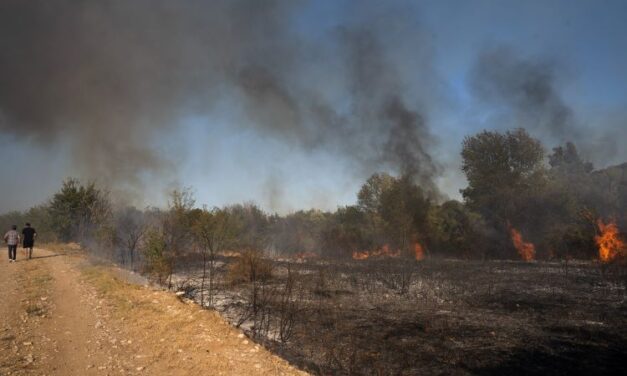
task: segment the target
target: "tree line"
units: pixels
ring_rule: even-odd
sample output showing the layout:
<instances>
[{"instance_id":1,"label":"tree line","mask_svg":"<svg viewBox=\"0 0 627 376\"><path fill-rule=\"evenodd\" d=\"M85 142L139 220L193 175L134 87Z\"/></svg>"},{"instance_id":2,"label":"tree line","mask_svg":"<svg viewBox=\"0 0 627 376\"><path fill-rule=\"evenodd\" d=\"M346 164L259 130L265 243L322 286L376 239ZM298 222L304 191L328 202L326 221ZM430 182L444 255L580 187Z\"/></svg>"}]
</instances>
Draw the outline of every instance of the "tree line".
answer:
<instances>
[{"instance_id":1,"label":"tree line","mask_svg":"<svg viewBox=\"0 0 627 376\"><path fill-rule=\"evenodd\" d=\"M303 210L284 215L266 213L255 204L238 204L217 208L197 207L190 189L178 190L171 193L167 208L138 208L114 205L107 192L92 182L84 183L76 179L67 179L49 201L23 212L11 212L0 216L0 224L5 226L28 221L36 226L41 239L49 241L76 241L97 253L135 269L140 266L167 279L178 263L201 259L208 274L217 253L227 250L240 251L262 251L279 255L317 255L321 257L350 258L357 253L386 249L400 257L416 257L417 247L431 257L482 258L518 258L509 231L514 228L536 246L538 258L594 258L597 251L595 244L599 219L612 219L624 230L627 220L627 164L599 170L580 156L574 144L570 143L553 148L550 153L522 128L506 132L484 131L464 139L461 152L463 170L469 185L460 191L464 201L448 200L440 202L409 176L395 176L385 173L373 174L362 186L357 195L357 204L337 208L335 211Z\"/></svg>"}]
</instances>

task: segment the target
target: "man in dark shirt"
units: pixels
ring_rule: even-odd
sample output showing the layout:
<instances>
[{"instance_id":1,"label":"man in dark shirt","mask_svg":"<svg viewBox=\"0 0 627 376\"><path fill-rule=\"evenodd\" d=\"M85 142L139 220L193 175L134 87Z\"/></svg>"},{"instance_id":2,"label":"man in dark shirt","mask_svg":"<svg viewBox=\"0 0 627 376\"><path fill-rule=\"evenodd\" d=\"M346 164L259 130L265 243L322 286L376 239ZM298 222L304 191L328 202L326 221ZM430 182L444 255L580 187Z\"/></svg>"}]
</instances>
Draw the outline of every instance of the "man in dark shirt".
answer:
<instances>
[{"instance_id":1,"label":"man in dark shirt","mask_svg":"<svg viewBox=\"0 0 627 376\"><path fill-rule=\"evenodd\" d=\"M37 234L35 228L31 227L30 223L26 223L25 225L26 227L22 229L23 241L23 247L24 249L28 249L28 258L31 259L34 245L34 240Z\"/></svg>"}]
</instances>

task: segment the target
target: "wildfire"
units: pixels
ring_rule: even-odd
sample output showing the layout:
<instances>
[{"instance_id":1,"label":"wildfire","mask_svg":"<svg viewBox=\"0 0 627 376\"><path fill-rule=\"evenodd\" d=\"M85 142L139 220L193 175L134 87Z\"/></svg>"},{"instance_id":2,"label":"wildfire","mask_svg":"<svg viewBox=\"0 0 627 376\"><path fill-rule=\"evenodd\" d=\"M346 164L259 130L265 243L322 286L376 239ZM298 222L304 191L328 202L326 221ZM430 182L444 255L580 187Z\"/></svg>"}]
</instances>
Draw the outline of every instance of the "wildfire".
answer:
<instances>
[{"instance_id":1,"label":"wildfire","mask_svg":"<svg viewBox=\"0 0 627 376\"><path fill-rule=\"evenodd\" d=\"M626 248L624 243L619 236L619 230L616 224L613 220L606 224L600 218L597 223L600 233L600 235L595 236L596 243L599 248L599 259L603 262L609 262L613 261L623 254Z\"/></svg>"},{"instance_id":2,"label":"wildfire","mask_svg":"<svg viewBox=\"0 0 627 376\"><path fill-rule=\"evenodd\" d=\"M381 258L390 257L395 258L400 257L401 253L400 250L392 251L388 245L385 245L380 249L372 251L365 251L361 252L355 251L352 254L352 258L356 260L363 260L371 258Z\"/></svg>"},{"instance_id":3,"label":"wildfire","mask_svg":"<svg viewBox=\"0 0 627 376\"><path fill-rule=\"evenodd\" d=\"M370 257L370 253L366 251L362 252L354 251L352 254L352 258L355 260L364 260L369 258Z\"/></svg>"},{"instance_id":4,"label":"wildfire","mask_svg":"<svg viewBox=\"0 0 627 376\"><path fill-rule=\"evenodd\" d=\"M524 241L520 232L510 226L510 235L514 246L517 250L519 254L524 261L530 261L534 260L535 256L535 247L532 243Z\"/></svg>"},{"instance_id":5,"label":"wildfire","mask_svg":"<svg viewBox=\"0 0 627 376\"><path fill-rule=\"evenodd\" d=\"M425 257L425 253L423 248L419 243L415 243L414 245L414 249L415 257L416 261L420 261L424 259Z\"/></svg>"}]
</instances>

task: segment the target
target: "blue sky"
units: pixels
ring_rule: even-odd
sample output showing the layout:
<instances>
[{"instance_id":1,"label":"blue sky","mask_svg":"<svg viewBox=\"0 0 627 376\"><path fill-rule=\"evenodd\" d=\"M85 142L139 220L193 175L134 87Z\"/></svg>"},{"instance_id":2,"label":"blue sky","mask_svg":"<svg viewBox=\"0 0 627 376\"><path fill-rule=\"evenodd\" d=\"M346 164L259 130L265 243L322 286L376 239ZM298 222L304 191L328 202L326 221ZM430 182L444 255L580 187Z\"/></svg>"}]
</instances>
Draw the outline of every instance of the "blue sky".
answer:
<instances>
[{"instance_id":1,"label":"blue sky","mask_svg":"<svg viewBox=\"0 0 627 376\"><path fill-rule=\"evenodd\" d=\"M275 51L288 51L285 56L265 57L263 64L277 64L283 59L296 61L271 71L290 86L294 93L313 93L311 98L322 97L340 114L354 103L342 50L337 37L339 30L372 30L384 43L385 61L393 70L405 102L425 117L431 138L424 144L440 168L435 180L444 195L457 200L465 182L460 170L459 152L462 138L484 129L507 130L517 123L511 119L529 119L510 103L505 105L479 97L471 84L471 75L482 51L505 47L523 62L540 62L551 67L551 84L559 101L572 110L578 142L583 155L600 167L627 161L627 72L627 1L393 1L389 2L340 0L292 2L280 32L294 33ZM193 187L198 203L212 206L253 200L266 209L283 213L315 207L329 210L355 202L357 190L370 173L390 167L363 160L368 151L351 152L340 148L360 148L360 133L352 133L350 142L325 139L320 143L293 134L290 125L269 131L265 125L256 124L256 117L232 87L211 92L217 97L199 111L193 106L181 106L167 124L158 128L136 128L132 135L145 133L142 144L164 161L165 167L139 173L140 187L132 187L131 201L139 206L166 204L165 191L177 187ZM75 149L84 139L69 126L42 143L42 136L30 137L23 125L7 116L0 135L3 183L0 210L23 209L42 202L56 190L64 177L73 176L96 180L118 194L133 185L107 177L116 176L117 165L106 166L107 172L100 174L100 166L86 162ZM530 132L543 140L547 150L556 145L556 138L548 137L540 126L530 125ZM279 98L256 98L253 108L262 112ZM314 121L303 126L309 136L317 140ZM270 37L253 48L275 48ZM11 108L0 98L0 114L10 114ZM212 59L223 51L217 48L211 51ZM570 139L567 133L558 137L560 141ZM142 114L131 119L143 119L151 114ZM243 58L255 60L255 52ZM306 48L293 47L294 40ZM370 147L366 138L362 148Z\"/></svg>"}]
</instances>

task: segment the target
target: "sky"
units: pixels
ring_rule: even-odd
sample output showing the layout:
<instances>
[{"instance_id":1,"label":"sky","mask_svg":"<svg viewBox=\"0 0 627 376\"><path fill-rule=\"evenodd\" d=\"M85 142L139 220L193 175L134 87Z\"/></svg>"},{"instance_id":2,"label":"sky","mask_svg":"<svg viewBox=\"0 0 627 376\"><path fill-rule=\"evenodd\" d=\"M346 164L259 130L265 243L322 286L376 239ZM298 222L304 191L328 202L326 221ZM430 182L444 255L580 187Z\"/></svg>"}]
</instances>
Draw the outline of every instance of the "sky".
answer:
<instances>
[{"instance_id":1,"label":"sky","mask_svg":"<svg viewBox=\"0 0 627 376\"><path fill-rule=\"evenodd\" d=\"M523 126L549 150L567 141L574 141L583 156L599 168L627 161L627 25L626 1L353 1L345 0L191 1L28 1L7 0L0 3L0 135L1 211L23 210L46 201L68 176L94 181L110 190L115 200L140 207L166 205L168 190L190 186L199 205L217 206L252 201L269 211L283 213L312 208L328 210L354 203L360 186L373 172L412 173L417 183L442 198L461 199L459 190L466 185L459 155L463 139L484 129L503 131Z\"/></svg>"}]
</instances>

